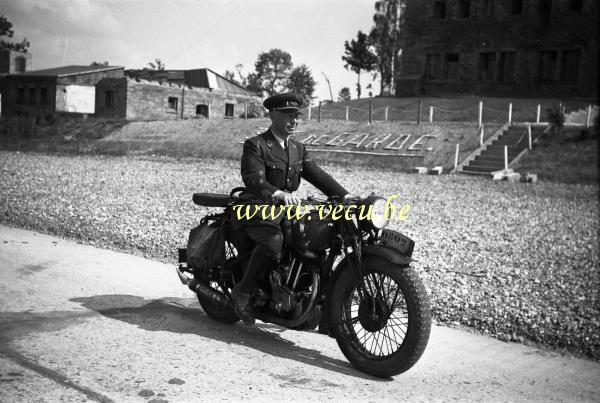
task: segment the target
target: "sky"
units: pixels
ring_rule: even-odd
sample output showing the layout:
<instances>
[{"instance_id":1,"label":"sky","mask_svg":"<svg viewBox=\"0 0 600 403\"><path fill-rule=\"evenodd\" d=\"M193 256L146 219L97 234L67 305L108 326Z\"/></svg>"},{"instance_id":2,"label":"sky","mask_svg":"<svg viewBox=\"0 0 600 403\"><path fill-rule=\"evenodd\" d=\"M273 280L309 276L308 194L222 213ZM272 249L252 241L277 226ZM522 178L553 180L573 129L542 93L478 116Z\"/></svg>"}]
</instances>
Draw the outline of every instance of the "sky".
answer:
<instances>
[{"instance_id":1,"label":"sky","mask_svg":"<svg viewBox=\"0 0 600 403\"><path fill-rule=\"evenodd\" d=\"M344 42L355 38L358 31L370 32L375 0L115 0L0 0L0 13L13 23L13 41L19 42L25 37L29 40L34 70L69 65L88 65L95 61L131 68L142 68L155 59L160 58L168 69L190 69L207 67L222 75L227 70L235 71L236 64L243 64L243 75L252 72L259 53L279 48L291 54L294 65L306 64L317 82L315 94L318 100L330 99L330 92L323 73L330 79L334 101L342 87L350 87L353 99L356 95L356 73L346 70L341 59L344 53ZM371 73L362 73L363 97L370 91L363 88L371 81ZM378 92L379 84L373 83L373 95Z\"/></svg>"}]
</instances>

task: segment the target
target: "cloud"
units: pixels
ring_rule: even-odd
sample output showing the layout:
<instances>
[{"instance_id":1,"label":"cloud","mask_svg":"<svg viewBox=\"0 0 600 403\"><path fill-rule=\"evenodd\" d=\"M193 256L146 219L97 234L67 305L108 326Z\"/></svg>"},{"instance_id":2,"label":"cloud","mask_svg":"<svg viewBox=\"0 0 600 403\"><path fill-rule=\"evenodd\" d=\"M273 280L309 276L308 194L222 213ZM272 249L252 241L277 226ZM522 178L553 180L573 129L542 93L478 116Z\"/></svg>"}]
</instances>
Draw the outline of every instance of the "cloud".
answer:
<instances>
[{"instance_id":1,"label":"cloud","mask_svg":"<svg viewBox=\"0 0 600 403\"><path fill-rule=\"evenodd\" d=\"M82 36L89 37L99 36L104 37L113 37L122 34L123 29L113 14L118 11L118 4L105 1L80 0L76 1L56 0L45 0L41 1L29 0L9 1L1 0L3 12L13 24L14 32L29 37L36 35L76 37Z\"/></svg>"}]
</instances>

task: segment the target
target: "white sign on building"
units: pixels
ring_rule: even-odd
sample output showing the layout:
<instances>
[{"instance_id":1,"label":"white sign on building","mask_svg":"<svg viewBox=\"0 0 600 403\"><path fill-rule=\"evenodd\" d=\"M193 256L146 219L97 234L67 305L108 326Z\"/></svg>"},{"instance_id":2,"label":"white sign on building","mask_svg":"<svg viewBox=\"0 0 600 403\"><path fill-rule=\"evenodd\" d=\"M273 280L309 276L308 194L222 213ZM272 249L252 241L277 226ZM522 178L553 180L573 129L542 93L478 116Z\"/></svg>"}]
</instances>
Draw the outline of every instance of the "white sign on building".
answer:
<instances>
[{"instance_id":1,"label":"white sign on building","mask_svg":"<svg viewBox=\"0 0 600 403\"><path fill-rule=\"evenodd\" d=\"M95 86L69 85L58 85L56 93L56 112L66 112L90 114L95 114Z\"/></svg>"}]
</instances>

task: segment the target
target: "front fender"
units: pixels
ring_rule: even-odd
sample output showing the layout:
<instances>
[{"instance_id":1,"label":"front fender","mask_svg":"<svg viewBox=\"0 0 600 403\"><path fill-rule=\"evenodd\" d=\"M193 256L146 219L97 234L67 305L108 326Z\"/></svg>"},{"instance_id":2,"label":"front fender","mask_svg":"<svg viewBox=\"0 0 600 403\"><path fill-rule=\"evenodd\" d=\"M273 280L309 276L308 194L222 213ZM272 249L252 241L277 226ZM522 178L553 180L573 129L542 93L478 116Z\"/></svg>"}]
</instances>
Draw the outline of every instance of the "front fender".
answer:
<instances>
[{"instance_id":1,"label":"front fender","mask_svg":"<svg viewBox=\"0 0 600 403\"><path fill-rule=\"evenodd\" d=\"M409 265L412 261L412 259L403 255L397 251L388 247L377 245L371 245L367 246L362 246L361 251L361 256L363 259L371 256L381 257L390 263L405 267ZM345 257L337 266L329 283L334 285L340 272L348 266L348 256L355 256L355 251Z\"/></svg>"}]
</instances>

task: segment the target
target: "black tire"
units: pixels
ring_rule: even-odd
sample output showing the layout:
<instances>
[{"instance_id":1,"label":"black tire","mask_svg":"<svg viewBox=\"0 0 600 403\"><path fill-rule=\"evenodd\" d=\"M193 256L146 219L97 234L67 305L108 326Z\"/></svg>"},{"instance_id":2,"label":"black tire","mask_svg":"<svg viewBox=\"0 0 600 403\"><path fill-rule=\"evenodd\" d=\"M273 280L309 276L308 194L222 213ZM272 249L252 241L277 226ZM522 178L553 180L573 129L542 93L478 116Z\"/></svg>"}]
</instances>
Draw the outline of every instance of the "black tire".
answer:
<instances>
[{"instance_id":1,"label":"black tire","mask_svg":"<svg viewBox=\"0 0 600 403\"><path fill-rule=\"evenodd\" d=\"M202 308L208 317L219 322L229 324L234 324L240 320L231 306L224 306L217 302L198 294L197 295L198 300ZM226 242L226 260L236 259L238 254L234 245L230 242ZM224 292L223 288L224 286L215 281L211 282L201 278L201 276L195 276L195 279L219 291ZM229 287L227 291L232 292Z\"/></svg>"},{"instance_id":2,"label":"black tire","mask_svg":"<svg viewBox=\"0 0 600 403\"><path fill-rule=\"evenodd\" d=\"M234 324L240 320L232 307L228 305L224 306L214 301L203 296L197 294L198 300L202 308L208 317L219 322L229 324ZM222 291L221 287L214 281L210 286L220 291Z\"/></svg>"},{"instance_id":3,"label":"black tire","mask_svg":"<svg viewBox=\"0 0 600 403\"><path fill-rule=\"evenodd\" d=\"M381 290L379 298L360 303L360 299L352 273L348 265L342 268L333 290L331 301L330 318L333 334L342 352L354 367L366 373L379 377L390 377L406 371L416 363L424 351L428 341L431 327L431 312L429 298L421 280L412 267L395 265L380 257L368 256L362 258L370 286Z\"/></svg>"}]
</instances>

